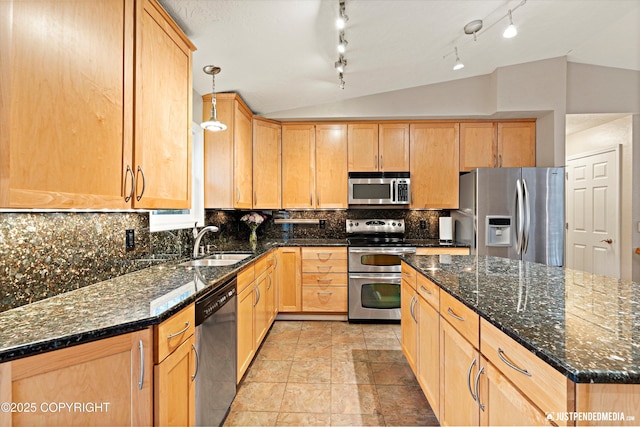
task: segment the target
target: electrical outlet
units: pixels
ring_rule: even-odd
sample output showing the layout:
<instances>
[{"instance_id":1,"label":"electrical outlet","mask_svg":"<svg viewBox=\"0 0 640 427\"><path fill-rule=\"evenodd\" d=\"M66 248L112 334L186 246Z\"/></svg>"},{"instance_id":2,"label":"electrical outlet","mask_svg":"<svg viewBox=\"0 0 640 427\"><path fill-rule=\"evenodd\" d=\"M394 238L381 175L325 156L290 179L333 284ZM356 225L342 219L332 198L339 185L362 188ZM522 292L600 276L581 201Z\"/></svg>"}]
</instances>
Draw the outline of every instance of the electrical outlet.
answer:
<instances>
[{"instance_id":1,"label":"electrical outlet","mask_svg":"<svg viewBox=\"0 0 640 427\"><path fill-rule=\"evenodd\" d=\"M326 227L326 220L322 219L320 220L319 221L319 228L321 229L325 229Z\"/></svg>"},{"instance_id":2,"label":"electrical outlet","mask_svg":"<svg viewBox=\"0 0 640 427\"><path fill-rule=\"evenodd\" d=\"M125 245L126 251L130 251L134 249L135 247L135 238L134 229L126 229L126 236Z\"/></svg>"},{"instance_id":3,"label":"electrical outlet","mask_svg":"<svg viewBox=\"0 0 640 427\"><path fill-rule=\"evenodd\" d=\"M424 229L423 230L427 228L426 221L427 220L420 220L420 229Z\"/></svg>"}]
</instances>

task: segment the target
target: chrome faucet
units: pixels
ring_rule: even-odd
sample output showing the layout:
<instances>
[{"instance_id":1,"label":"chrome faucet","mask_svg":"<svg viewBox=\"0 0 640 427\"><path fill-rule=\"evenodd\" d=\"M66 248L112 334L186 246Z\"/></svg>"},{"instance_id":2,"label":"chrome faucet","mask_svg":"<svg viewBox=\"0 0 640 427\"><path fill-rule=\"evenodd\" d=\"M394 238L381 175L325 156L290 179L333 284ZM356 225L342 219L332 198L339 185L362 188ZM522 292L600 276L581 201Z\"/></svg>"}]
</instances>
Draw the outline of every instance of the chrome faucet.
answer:
<instances>
[{"instance_id":1,"label":"chrome faucet","mask_svg":"<svg viewBox=\"0 0 640 427\"><path fill-rule=\"evenodd\" d=\"M193 259L197 258L199 245L203 235L210 231L215 232L219 231L219 228L216 226L210 225L212 226L207 226L203 228L198 232L197 233L197 228L194 227L194 232L195 238L193 250Z\"/></svg>"}]
</instances>

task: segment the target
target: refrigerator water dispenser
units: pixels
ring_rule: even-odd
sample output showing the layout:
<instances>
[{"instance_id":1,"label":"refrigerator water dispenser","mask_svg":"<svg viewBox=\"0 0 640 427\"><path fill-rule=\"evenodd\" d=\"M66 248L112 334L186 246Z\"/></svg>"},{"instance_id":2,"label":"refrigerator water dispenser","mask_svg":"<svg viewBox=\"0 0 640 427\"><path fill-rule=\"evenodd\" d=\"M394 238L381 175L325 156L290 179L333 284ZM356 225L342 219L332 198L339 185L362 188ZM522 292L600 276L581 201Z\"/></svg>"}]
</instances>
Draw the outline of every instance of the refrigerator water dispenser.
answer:
<instances>
[{"instance_id":1,"label":"refrigerator water dispenser","mask_svg":"<svg viewBox=\"0 0 640 427\"><path fill-rule=\"evenodd\" d=\"M510 216L487 215L486 218L486 246L511 246L512 220Z\"/></svg>"}]
</instances>

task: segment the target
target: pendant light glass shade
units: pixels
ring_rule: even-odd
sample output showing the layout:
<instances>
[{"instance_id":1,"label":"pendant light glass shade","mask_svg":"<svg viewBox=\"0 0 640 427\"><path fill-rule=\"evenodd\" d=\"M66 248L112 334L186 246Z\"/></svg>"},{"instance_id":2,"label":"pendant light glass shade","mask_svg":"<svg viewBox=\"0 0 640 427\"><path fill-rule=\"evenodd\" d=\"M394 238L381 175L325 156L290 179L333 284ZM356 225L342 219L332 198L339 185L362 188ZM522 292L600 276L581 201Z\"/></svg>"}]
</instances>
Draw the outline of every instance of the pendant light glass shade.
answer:
<instances>
[{"instance_id":1,"label":"pendant light glass shade","mask_svg":"<svg viewBox=\"0 0 640 427\"><path fill-rule=\"evenodd\" d=\"M217 120L216 102L215 81L215 75L221 71L221 67L216 67L212 65L208 65L203 68L204 72L212 76L212 98L211 111L209 120L201 123L201 127L206 130L213 131L223 131L227 129L227 126L223 123Z\"/></svg>"}]
</instances>

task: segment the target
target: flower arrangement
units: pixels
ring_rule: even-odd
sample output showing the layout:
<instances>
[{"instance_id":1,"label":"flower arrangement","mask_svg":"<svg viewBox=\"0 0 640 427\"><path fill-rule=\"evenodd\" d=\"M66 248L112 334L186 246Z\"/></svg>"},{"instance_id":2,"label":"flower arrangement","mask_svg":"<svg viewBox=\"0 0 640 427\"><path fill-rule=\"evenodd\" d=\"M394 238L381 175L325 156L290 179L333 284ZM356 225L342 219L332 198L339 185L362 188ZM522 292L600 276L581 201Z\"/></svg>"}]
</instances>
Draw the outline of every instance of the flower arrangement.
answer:
<instances>
[{"instance_id":1,"label":"flower arrangement","mask_svg":"<svg viewBox=\"0 0 640 427\"><path fill-rule=\"evenodd\" d=\"M241 217L240 221L244 222L253 230L257 229L258 226L264 221L265 217L255 212L251 212L251 213L245 215Z\"/></svg>"},{"instance_id":2,"label":"flower arrangement","mask_svg":"<svg viewBox=\"0 0 640 427\"><path fill-rule=\"evenodd\" d=\"M249 240L251 246L254 250L257 245L257 239L256 230L259 226L266 218L264 216L255 212L253 212L244 215L239 219L246 224L251 229Z\"/></svg>"}]
</instances>

